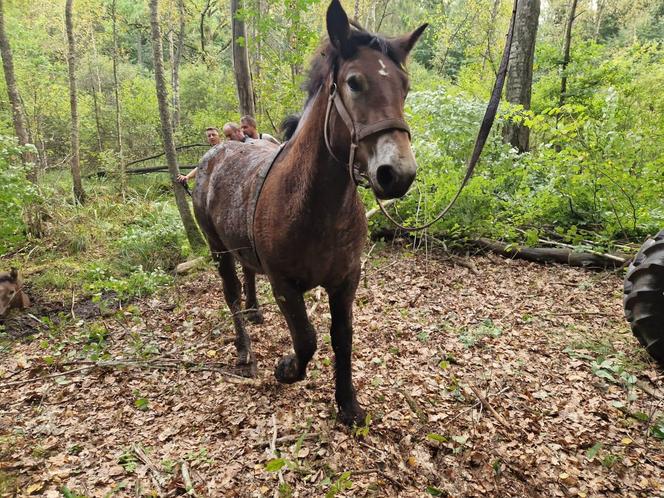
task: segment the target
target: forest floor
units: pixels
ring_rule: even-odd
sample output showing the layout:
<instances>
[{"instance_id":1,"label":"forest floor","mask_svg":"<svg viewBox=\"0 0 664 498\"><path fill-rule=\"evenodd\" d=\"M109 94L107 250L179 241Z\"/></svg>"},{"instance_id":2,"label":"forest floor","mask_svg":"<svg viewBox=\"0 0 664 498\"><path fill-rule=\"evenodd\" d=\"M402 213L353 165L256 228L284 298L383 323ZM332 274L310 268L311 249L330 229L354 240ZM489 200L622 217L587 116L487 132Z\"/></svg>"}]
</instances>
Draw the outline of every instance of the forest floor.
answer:
<instances>
[{"instance_id":1,"label":"forest floor","mask_svg":"<svg viewBox=\"0 0 664 498\"><path fill-rule=\"evenodd\" d=\"M19 328L8 322L0 347L0 496L176 496L192 486L191 496L308 496L664 496L664 376L632 336L622 316L621 275L480 256L464 257L387 247L373 253L366 264L355 307L354 377L360 401L372 416L365 426L351 430L335 422L333 356L328 333L330 321L326 301L313 292L306 297L319 333L319 348L302 383L280 386L272 376L277 360L291 349L290 337L263 277L258 280L266 322L249 327L259 367L256 379L247 381L225 374L234 364L233 332L218 277L210 267L178 279L173 287L120 309L88 302L67 305L47 320L36 310L19 318ZM103 369L84 361L105 363Z\"/></svg>"}]
</instances>

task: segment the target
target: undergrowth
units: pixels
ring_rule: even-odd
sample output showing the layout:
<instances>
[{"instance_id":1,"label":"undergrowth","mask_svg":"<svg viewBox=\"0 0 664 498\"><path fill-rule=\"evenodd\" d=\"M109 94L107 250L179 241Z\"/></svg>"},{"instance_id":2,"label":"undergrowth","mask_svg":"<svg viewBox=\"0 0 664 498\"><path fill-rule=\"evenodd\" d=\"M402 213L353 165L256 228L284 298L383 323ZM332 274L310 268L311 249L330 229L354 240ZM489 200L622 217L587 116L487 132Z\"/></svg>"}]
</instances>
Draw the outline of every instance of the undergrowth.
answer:
<instances>
[{"instance_id":1,"label":"undergrowth","mask_svg":"<svg viewBox=\"0 0 664 498\"><path fill-rule=\"evenodd\" d=\"M191 254L172 196L162 175L147 177L131 178L129 187L123 196L118 189L117 182L101 179L87 179L86 187L89 199L83 206L72 203L68 174L54 172L41 179L44 213L42 226L43 236L38 239L25 234L23 245L14 248L14 254L6 255L3 266L20 268L32 294L37 296L37 301L58 301L75 295L78 301L85 299L98 300L107 294L124 301L149 295L173 281L172 270Z\"/></svg>"}]
</instances>

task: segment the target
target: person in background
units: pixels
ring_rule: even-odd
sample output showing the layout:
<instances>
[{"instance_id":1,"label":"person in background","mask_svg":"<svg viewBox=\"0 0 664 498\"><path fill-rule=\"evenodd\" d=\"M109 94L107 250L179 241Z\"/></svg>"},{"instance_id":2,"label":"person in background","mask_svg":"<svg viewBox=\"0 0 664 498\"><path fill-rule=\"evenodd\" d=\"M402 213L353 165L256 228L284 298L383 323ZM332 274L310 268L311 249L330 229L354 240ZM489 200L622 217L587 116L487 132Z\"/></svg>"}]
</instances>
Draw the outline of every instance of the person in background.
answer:
<instances>
[{"instance_id":1,"label":"person in background","mask_svg":"<svg viewBox=\"0 0 664 498\"><path fill-rule=\"evenodd\" d=\"M253 139L260 139L267 140L276 144L279 145L280 143L276 138L269 134L265 133L259 133L257 130L257 122L251 115L246 115L241 118L241 129L244 134Z\"/></svg>"},{"instance_id":2,"label":"person in background","mask_svg":"<svg viewBox=\"0 0 664 498\"><path fill-rule=\"evenodd\" d=\"M238 124L233 122L229 122L223 125L223 132L227 140L232 140L246 143L251 138L244 134L242 130Z\"/></svg>"},{"instance_id":3,"label":"person in background","mask_svg":"<svg viewBox=\"0 0 664 498\"><path fill-rule=\"evenodd\" d=\"M243 142L247 141L247 137L242 132L239 126L234 123L226 123L223 127L224 134L228 140L233 140ZM208 143L212 148L222 142L217 127L210 127L206 129L206 135ZM191 179L195 177L197 172L197 168L195 168L186 175L179 174L176 180L180 183L185 184Z\"/></svg>"}]
</instances>

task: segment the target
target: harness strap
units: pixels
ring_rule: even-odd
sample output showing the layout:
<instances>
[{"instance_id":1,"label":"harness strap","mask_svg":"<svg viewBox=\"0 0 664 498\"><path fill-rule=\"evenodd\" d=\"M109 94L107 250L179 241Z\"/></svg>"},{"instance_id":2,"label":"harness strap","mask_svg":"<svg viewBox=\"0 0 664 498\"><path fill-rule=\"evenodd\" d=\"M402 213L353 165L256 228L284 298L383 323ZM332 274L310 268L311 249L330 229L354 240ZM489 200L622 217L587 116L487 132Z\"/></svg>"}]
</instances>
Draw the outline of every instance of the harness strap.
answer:
<instances>
[{"instance_id":1,"label":"harness strap","mask_svg":"<svg viewBox=\"0 0 664 498\"><path fill-rule=\"evenodd\" d=\"M257 204L259 199L267 177L277 160L289 142L287 141L281 144L274 156L267 166L262 168L257 177L257 184L252 197L248 212L248 216L247 220L248 224L248 234L250 241L250 245L253 250L257 262L260 266L260 260L256 246L254 232L254 224L256 213Z\"/></svg>"},{"instance_id":2,"label":"harness strap","mask_svg":"<svg viewBox=\"0 0 664 498\"><path fill-rule=\"evenodd\" d=\"M406 122L399 118L388 118L368 125L358 125L359 130L356 132L358 141L378 132L388 129L393 129L405 131L411 137L410 129Z\"/></svg>"}]
</instances>

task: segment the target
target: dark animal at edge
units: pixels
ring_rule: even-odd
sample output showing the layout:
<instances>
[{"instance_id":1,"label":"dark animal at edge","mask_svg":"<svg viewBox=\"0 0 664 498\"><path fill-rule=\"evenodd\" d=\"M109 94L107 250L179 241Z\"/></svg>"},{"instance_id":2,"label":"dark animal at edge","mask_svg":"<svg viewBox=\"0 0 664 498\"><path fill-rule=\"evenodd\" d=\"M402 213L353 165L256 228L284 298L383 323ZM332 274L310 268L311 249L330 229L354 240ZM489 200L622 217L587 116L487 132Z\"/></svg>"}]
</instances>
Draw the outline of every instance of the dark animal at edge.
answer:
<instances>
[{"instance_id":1,"label":"dark animal at edge","mask_svg":"<svg viewBox=\"0 0 664 498\"><path fill-rule=\"evenodd\" d=\"M336 397L341 421L348 425L364 423L365 413L357 400L351 373L352 325L352 307L361 269L361 254L367 237L367 224L356 186L349 174L348 166L332 157L324 140L326 107L331 87L336 83L339 94L354 123L365 125L403 119L403 105L410 86L404 67L407 56L427 24L402 37L386 39L350 25L347 16L338 0L333 0L327 11L328 42L323 43L312 63L308 85L308 99L300 119L290 121L290 138L269 172L255 204L256 189L261 189L261 173L276 154L279 146L260 140L251 143L225 142L210 150L201 161L193 199L196 218L205 234L222 279L225 298L232 313L236 333L237 369L242 375L255 376L256 362L245 326L245 319L259 323L263 318L256 298L255 273L266 273L277 303L287 322L293 342L294 353L283 357L276 367L275 376L280 383L291 383L305 379L307 365L317 348L317 333L308 318L302 293L317 286L323 286L329 297L332 345L335 353ZM401 129L385 129L360 139L357 147L355 163L378 197L385 199L403 196L415 178L416 164L411 150L409 133ZM348 158L351 139L349 129L333 106L329 118L330 144L335 157ZM235 270L234 260L239 261L244 271L245 310L242 310L242 288Z\"/></svg>"},{"instance_id":2,"label":"dark animal at edge","mask_svg":"<svg viewBox=\"0 0 664 498\"><path fill-rule=\"evenodd\" d=\"M11 269L11 272L0 272L0 319L6 318L12 309L17 309L22 310L30 307L31 303L29 298L23 290L23 285L21 277L17 269Z\"/></svg>"}]
</instances>

